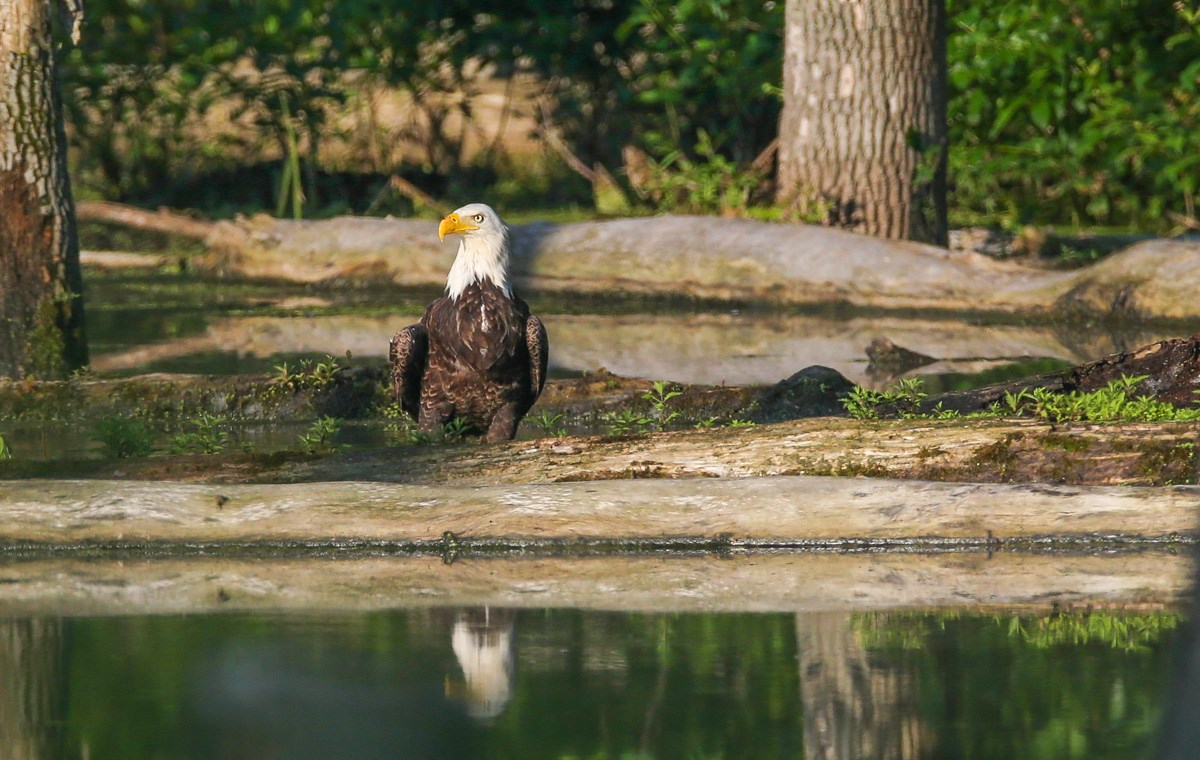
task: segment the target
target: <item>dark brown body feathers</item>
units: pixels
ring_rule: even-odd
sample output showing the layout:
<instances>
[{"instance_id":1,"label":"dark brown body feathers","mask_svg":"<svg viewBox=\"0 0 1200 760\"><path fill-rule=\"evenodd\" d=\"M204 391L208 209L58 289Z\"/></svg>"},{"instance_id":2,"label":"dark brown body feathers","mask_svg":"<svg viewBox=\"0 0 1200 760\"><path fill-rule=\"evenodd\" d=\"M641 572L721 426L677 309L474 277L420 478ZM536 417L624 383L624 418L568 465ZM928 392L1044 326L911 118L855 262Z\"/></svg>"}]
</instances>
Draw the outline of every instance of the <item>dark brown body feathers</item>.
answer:
<instances>
[{"instance_id":1,"label":"dark brown body feathers","mask_svg":"<svg viewBox=\"0 0 1200 760\"><path fill-rule=\"evenodd\" d=\"M462 419L471 432L484 434L489 442L514 438L518 424L529 410L544 387L548 357L548 342L544 326L519 297L506 295L503 290L490 282L475 283L465 288L457 300L444 295L430 304L420 322L403 329L391 339L392 393L405 411L418 420L420 430L433 434L453 419Z\"/></svg>"}]
</instances>

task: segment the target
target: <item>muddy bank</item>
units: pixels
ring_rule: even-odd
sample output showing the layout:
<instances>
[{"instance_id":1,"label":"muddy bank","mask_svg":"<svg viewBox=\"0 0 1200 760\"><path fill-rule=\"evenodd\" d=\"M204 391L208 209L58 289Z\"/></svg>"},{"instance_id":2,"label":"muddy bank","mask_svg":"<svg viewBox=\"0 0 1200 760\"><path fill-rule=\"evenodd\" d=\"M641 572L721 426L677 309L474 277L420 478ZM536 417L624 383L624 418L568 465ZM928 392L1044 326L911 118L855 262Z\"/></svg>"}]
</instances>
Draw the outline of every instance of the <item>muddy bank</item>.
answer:
<instances>
[{"instance_id":1,"label":"muddy bank","mask_svg":"<svg viewBox=\"0 0 1200 760\"><path fill-rule=\"evenodd\" d=\"M141 551L201 545L240 547L373 545L434 551L568 548L593 541L610 550L721 549L744 547L887 547L905 549L952 546L1032 546L1045 541L1087 545L1100 541L1172 542L1193 537L1200 508L1200 488L1192 486L1161 488L899 482L877 479L772 476L747 479L677 479L481 486L414 485L356 481L257 485L211 485L157 482L35 480L6 483L0 498L0 545L35 544L84 548L98 543Z\"/></svg>"},{"instance_id":2,"label":"muddy bank","mask_svg":"<svg viewBox=\"0 0 1200 760\"><path fill-rule=\"evenodd\" d=\"M438 556L396 556L341 559L226 558L86 560L55 559L0 564L0 610L8 616L164 614L242 610L362 610L455 606L588 609L653 612L883 610L940 607L977 611L1070 609L1075 606L1118 608L1175 605L1188 591L1190 560L1185 554L1153 551L1099 556L1012 553L898 554L827 554L767 553L708 556L551 558L460 558L448 564Z\"/></svg>"},{"instance_id":3,"label":"muddy bank","mask_svg":"<svg viewBox=\"0 0 1200 760\"><path fill-rule=\"evenodd\" d=\"M1200 280L1200 243L1158 240L1139 243L1092 266L1072 272L1053 272L994 260L982 255L907 242L887 241L821 227L705 217L665 216L594 222L520 225L513 228L514 270L522 287L549 291L669 294L727 301L757 300L793 304L841 303L864 307L979 312L1185 319L1200 317L1200 302L1191 297L1192 286ZM298 222L260 217L215 225L204 269L245 277L279 278L303 282L383 282L410 285L442 285L454 250L453 243L438 243L431 221L344 217L325 221Z\"/></svg>"},{"instance_id":4,"label":"muddy bank","mask_svg":"<svg viewBox=\"0 0 1200 760\"><path fill-rule=\"evenodd\" d=\"M545 435L530 420L524 423L525 435L540 437L494 446L474 443L405 445L404 424L382 414L384 371L364 367L333 375L330 383L318 387L292 386L268 377L149 376L122 380L0 384L0 415L10 419L3 430L16 455L0 464L0 478L80 477L227 483L368 481L461 486L607 480L794 475L865 476L917 480L1094 485L1166 485L1200 483L1196 452L1200 422L1055 423L1021 418L861 420L827 416L792 419L788 417L842 413L831 387L806 400L802 384L788 392L731 386L687 386L671 403L685 429L659 433L585 436ZM65 442L86 443L101 420L129 414L153 427L163 447L201 413L225 415L230 438L223 453L102 459L96 443L90 455L78 450L41 458L29 449L48 434ZM535 411L574 424L611 429L611 415L629 411L654 415L644 396L650 383L597 373L549 383ZM296 437L316 415L352 417L357 430L377 436L375 446L320 455L301 453ZM290 449L240 451L236 431L265 424L289 431ZM942 397L970 412L992 403L1005 385ZM788 420L745 427L704 427L712 419ZM1191 375L1155 386L1164 393L1190 396ZM1075 370L1034 380L1044 386L1076 380ZM1079 369L1111 365L1108 359Z\"/></svg>"}]
</instances>

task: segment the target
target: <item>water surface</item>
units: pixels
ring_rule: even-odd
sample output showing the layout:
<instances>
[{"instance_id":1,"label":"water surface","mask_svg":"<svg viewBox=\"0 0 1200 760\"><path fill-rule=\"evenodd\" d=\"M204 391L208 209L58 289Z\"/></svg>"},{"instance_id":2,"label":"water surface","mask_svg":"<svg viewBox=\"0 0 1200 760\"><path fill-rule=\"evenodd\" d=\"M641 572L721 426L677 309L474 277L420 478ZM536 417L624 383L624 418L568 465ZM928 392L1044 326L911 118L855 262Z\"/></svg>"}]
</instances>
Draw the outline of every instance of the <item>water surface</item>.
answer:
<instances>
[{"instance_id":1,"label":"water surface","mask_svg":"<svg viewBox=\"0 0 1200 760\"><path fill-rule=\"evenodd\" d=\"M214 614L203 615L9 619L0 621L0 753L7 757L122 758L594 758L1129 758L1137 755L1155 727L1177 618L1171 614L1022 616L939 613L661 614L598 612L563 609L437 608L366 613Z\"/></svg>"},{"instance_id":2,"label":"water surface","mask_svg":"<svg viewBox=\"0 0 1200 760\"><path fill-rule=\"evenodd\" d=\"M1080 363L1163 338L1189 334L1200 325L1161 326L999 321L966 315L904 315L837 309L801 310L748 305L738 307L683 301L585 297L530 297L532 307L545 321L552 340L551 373L563 376L604 367L619 375L685 383L770 384L814 363L832 367L858 383L879 388L896 382L893 375L871 372L865 348L874 338L883 337L932 360L913 371L928 377L974 378L1002 367L1039 360L1038 370ZM114 274L92 273L86 293L93 369L102 374L131 374L150 371L231 374L270 371L284 361L350 354L365 360L384 361L391 334L416 320L437 290L371 289L317 289L298 285L212 281L181 273L126 272Z\"/></svg>"}]
</instances>

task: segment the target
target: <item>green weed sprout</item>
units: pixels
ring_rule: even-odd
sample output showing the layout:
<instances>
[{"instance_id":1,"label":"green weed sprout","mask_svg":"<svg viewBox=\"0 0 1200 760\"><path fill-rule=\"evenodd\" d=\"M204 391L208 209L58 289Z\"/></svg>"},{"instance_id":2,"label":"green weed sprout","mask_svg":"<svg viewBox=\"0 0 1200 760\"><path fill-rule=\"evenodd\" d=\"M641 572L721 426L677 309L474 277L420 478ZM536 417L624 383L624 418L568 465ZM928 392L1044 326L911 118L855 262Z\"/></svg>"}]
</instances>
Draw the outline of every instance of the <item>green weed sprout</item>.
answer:
<instances>
[{"instance_id":1,"label":"green weed sprout","mask_svg":"<svg viewBox=\"0 0 1200 760\"><path fill-rule=\"evenodd\" d=\"M566 435L566 431L564 423L566 417L561 413L553 413L546 411L542 411L538 415L527 418L529 422L542 432L542 434L548 437L561 437Z\"/></svg>"},{"instance_id":2,"label":"green weed sprout","mask_svg":"<svg viewBox=\"0 0 1200 760\"><path fill-rule=\"evenodd\" d=\"M223 452L228 443L228 435L223 428L228 424L228 420L225 416L209 414L205 412L189 422L193 429L179 434L174 438L172 448L173 453L181 453L215 454Z\"/></svg>"},{"instance_id":3,"label":"green weed sprout","mask_svg":"<svg viewBox=\"0 0 1200 760\"><path fill-rule=\"evenodd\" d=\"M614 435L635 435L649 432L655 421L630 409L625 409L620 412L608 413L605 418L609 425L609 434Z\"/></svg>"},{"instance_id":4,"label":"green weed sprout","mask_svg":"<svg viewBox=\"0 0 1200 760\"><path fill-rule=\"evenodd\" d=\"M669 402L674 398L683 395L677 387L663 381L656 381L652 384L652 388L644 393L641 398L649 403L653 412L652 422L656 425L658 430L663 430L680 416L680 412L668 409Z\"/></svg>"},{"instance_id":5,"label":"green weed sprout","mask_svg":"<svg viewBox=\"0 0 1200 760\"><path fill-rule=\"evenodd\" d=\"M331 453L337 450L338 446L334 443L334 438L341 428L341 422L335 418L326 416L316 419L304 434L298 436L302 450L307 454L314 454Z\"/></svg>"}]
</instances>

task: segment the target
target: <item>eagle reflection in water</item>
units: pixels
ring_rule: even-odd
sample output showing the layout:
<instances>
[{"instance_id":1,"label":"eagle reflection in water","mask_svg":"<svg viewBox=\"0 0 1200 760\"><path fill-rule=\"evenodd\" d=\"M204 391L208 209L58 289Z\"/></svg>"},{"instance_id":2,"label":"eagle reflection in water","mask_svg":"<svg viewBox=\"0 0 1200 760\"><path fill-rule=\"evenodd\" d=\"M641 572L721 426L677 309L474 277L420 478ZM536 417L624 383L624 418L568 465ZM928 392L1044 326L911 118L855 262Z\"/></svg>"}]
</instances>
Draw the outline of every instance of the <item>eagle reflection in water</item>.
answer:
<instances>
[{"instance_id":1,"label":"eagle reflection in water","mask_svg":"<svg viewBox=\"0 0 1200 760\"><path fill-rule=\"evenodd\" d=\"M514 678L514 613L510 610L485 608L461 611L456 616L452 627L451 640L453 650L463 674L463 681L458 681L448 676L446 682L446 696L464 702L471 717L484 722L489 722L500 715L512 697Z\"/></svg>"}]
</instances>

